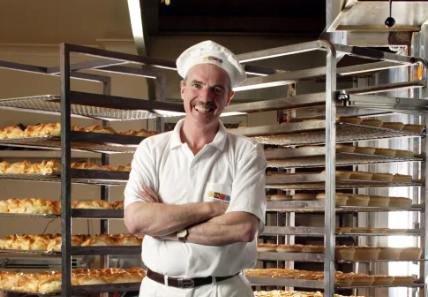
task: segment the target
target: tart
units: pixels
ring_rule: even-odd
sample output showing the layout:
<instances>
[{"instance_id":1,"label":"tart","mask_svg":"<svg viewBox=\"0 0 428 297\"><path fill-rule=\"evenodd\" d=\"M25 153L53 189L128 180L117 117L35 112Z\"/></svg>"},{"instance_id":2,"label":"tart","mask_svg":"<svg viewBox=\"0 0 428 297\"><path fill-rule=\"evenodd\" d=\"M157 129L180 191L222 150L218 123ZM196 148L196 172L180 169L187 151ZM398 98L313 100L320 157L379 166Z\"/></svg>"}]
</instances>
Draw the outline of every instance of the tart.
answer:
<instances>
[{"instance_id":1,"label":"tart","mask_svg":"<svg viewBox=\"0 0 428 297\"><path fill-rule=\"evenodd\" d=\"M340 152L353 153L354 153L356 147L351 145L336 144L336 151Z\"/></svg>"},{"instance_id":2,"label":"tart","mask_svg":"<svg viewBox=\"0 0 428 297\"><path fill-rule=\"evenodd\" d=\"M395 156L396 152L394 149L388 149L380 148L376 148L374 154L374 155L391 156L391 157Z\"/></svg>"},{"instance_id":3,"label":"tart","mask_svg":"<svg viewBox=\"0 0 428 297\"><path fill-rule=\"evenodd\" d=\"M356 124L360 124L362 122L362 118L358 117L339 117L338 120L340 122Z\"/></svg>"},{"instance_id":4,"label":"tart","mask_svg":"<svg viewBox=\"0 0 428 297\"><path fill-rule=\"evenodd\" d=\"M403 248L395 248L383 247L379 247L380 251L380 253L378 259L381 260L399 260L402 249Z\"/></svg>"},{"instance_id":5,"label":"tart","mask_svg":"<svg viewBox=\"0 0 428 297\"><path fill-rule=\"evenodd\" d=\"M377 207L388 207L390 202L390 197L384 196L371 195L368 197L370 197L369 201L368 206Z\"/></svg>"},{"instance_id":6,"label":"tart","mask_svg":"<svg viewBox=\"0 0 428 297\"><path fill-rule=\"evenodd\" d=\"M374 281L374 277L372 276L367 275L363 274L358 274L356 273L351 275L353 280L352 282L352 286L371 286Z\"/></svg>"},{"instance_id":7,"label":"tart","mask_svg":"<svg viewBox=\"0 0 428 297\"><path fill-rule=\"evenodd\" d=\"M364 120L360 123L361 125L377 127L381 127L383 123L383 121L375 119L366 119Z\"/></svg>"},{"instance_id":8,"label":"tart","mask_svg":"<svg viewBox=\"0 0 428 297\"><path fill-rule=\"evenodd\" d=\"M356 171L352 171L350 175L350 179L361 180L371 180L373 175L372 173L366 172Z\"/></svg>"},{"instance_id":9,"label":"tart","mask_svg":"<svg viewBox=\"0 0 428 297\"><path fill-rule=\"evenodd\" d=\"M404 124L403 130L418 132L422 132L425 131L425 126L423 125L418 125L406 124L405 126Z\"/></svg>"},{"instance_id":10,"label":"tart","mask_svg":"<svg viewBox=\"0 0 428 297\"><path fill-rule=\"evenodd\" d=\"M392 174L388 173L373 173L372 180L381 181L390 182L392 181L394 176Z\"/></svg>"},{"instance_id":11,"label":"tart","mask_svg":"<svg viewBox=\"0 0 428 297\"><path fill-rule=\"evenodd\" d=\"M371 147L356 147L354 151L356 153L360 154L373 155L376 149L377 148Z\"/></svg>"},{"instance_id":12,"label":"tart","mask_svg":"<svg viewBox=\"0 0 428 297\"><path fill-rule=\"evenodd\" d=\"M415 277L413 276L394 276L394 279L393 284L396 285L412 285L414 283L415 279Z\"/></svg>"},{"instance_id":13,"label":"tart","mask_svg":"<svg viewBox=\"0 0 428 297\"><path fill-rule=\"evenodd\" d=\"M422 250L421 248L411 247L409 248L402 248L399 258L399 260L419 260L422 254Z\"/></svg>"},{"instance_id":14,"label":"tart","mask_svg":"<svg viewBox=\"0 0 428 297\"><path fill-rule=\"evenodd\" d=\"M353 246L337 246L335 250L335 258L338 260L353 260L354 258L355 251L355 247Z\"/></svg>"},{"instance_id":15,"label":"tart","mask_svg":"<svg viewBox=\"0 0 428 297\"><path fill-rule=\"evenodd\" d=\"M325 247L321 245L304 245L302 249L302 252L305 253L324 253Z\"/></svg>"},{"instance_id":16,"label":"tart","mask_svg":"<svg viewBox=\"0 0 428 297\"><path fill-rule=\"evenodd\" d=\"M389 207L409 208L412 206L412 200L408 198L404 197L390 197Z\"/></svg>"},{"instance_id":17,"label":"tart","mask_svg":"<svg viewBox=\"0 0 428 297\"><path fill-rule=\"evenodd\" d=\"M366 195L354 194L349 194L348 197L347 204L345 205L350 206L368 206L370 200L370 196Z\"/></svg>"},{"instance_id":18,"label":"tart","mask_svg":"<svg viewBox=\"0 0 428 297\"><path fill-rule=\"evenodd\" d=\"M404 123L400 122L383 122L382 127L383 128L385 128L397 130L402 130L404 126Z\"/></svg>"},{"instance_id":19,"label":"tart","mask_svg":"<svg viewBox=\"0 0 428 297\"><path fill-rule=\"evenodd\" d=\"M344 206L347 204L348 196L345 194L340 193L336 193L335 196L335 205L338 206ZM318 193L316 197L317 200L325 200L326 198L326 194L324 193Z\"/></svg>"},{"instance_id":20,"label":"tart","mask_svg":"<svg viewBox=\"0 0 428 297\"><path fill-rule=\"evenodd\" d=\"M292 196L293 201L294 200L315 200L317 195L312 193L297 193Z\"/></svg>"},{"instance_id":21,"label":"tart","mask_svg":"<svg viewBox=\"0 0 428 297\"><path fill-rule=\"evenodd\" d=\"M394 150L396 151L395 155L396 157L409 158L414 158L415 156L415 155L414 151L408 150Z\"/></svg>"},{"instance_id":22,"label":"tart","mask_svg":"<svg viewBox=\"0 0 428 297\"><path fill-rule=\"evenodd\" d=\"M385 285L392 285L394 281L394 277L393 276L379 275L374 275L374 280L372 284L373 285L380 285L378 286Z\"/></svg>"},{"instance_id":23,"label":"tart","mask_svg":"<svg viewBox=\"0 0 428 297\"><path fill-rule=\"evenodd\" d=\"M412 176L410 175L404 175L398 174L394 174L393 181L396 182L410 182L408 183L412 182Z\"/></svg>"},{"instance_id":24,"label":"tart","mask_svg":"<svg viewBox=\"0 0 428 297\"><path fill-rule=\"evenodd\" d=\"M381 251L379 248L376 248L364 246L357 246L355 247L354 260L377 260Z\"/></svg>"},{"instance_id":25,"label":"tart","mask_svg":"<svg viewBox=\"0 0 428 297\"><path fill-rule=\"evenodd\" d=\"M290 253L298 253L302 252L303 245L297 244L291 244L289 245L278 245L276 249L277 252Z\"/></svg>"}]
</instances>

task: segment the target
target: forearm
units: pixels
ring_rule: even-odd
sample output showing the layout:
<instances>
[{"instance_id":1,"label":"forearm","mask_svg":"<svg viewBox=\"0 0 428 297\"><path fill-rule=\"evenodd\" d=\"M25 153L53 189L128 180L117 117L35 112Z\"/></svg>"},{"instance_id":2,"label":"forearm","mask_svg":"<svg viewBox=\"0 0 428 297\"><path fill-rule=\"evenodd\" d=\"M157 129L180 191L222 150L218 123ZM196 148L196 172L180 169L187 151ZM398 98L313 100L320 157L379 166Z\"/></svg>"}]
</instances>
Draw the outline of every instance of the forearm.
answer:
<instances>
[{"instance_id":1,"label":"forearm","mask_svg":"<svg viewBox=\"0 0 428 297\"><path fill-rule=\"evenodd\" d=\"M131 233L141 233L145 235L156 236L162 236L179 231L187 227L210 219L221 214L218 208L214 206L211 202L194 203L179 205L172 205L157 203L138 202L128 206L125 211L125 223Z\"/></svg>"},{"instance_id":2,"label":"forearm","mask_svg":"<svg viewBox=\"0 0 428 297\"><path fill-rule=\"evenodd\" d=\"M257 234L259 220L254 215L247 213L240 213L236 212L234 213L229 213L215 217L206 222L204 222L188 228L189 234L187 240L189 242L203 245L220 246L241 242L249 242L253 241Z\"/></svg>"}]
</instances>

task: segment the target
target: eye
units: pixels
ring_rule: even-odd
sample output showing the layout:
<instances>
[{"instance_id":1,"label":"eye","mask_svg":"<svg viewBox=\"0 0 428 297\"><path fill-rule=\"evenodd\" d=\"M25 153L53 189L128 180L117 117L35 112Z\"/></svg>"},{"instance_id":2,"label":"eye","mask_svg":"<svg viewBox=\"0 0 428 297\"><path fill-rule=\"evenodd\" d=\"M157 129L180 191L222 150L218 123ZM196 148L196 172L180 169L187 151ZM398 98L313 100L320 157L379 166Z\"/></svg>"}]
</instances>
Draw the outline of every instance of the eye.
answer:
<instances>
[{"instance_id":1,"label":"eye","mask_svg":"<svg viewBox=\"0 0 428 297\"><path fill-rule=\"evenodd\" d=\"M194 83L193 82L192 87L196 89L200 89L201 88L201 84L199 83Z\"/></svg>"},{"instance_id":2,"label":"eye","mask_svg":"<svg viewBox=\"0 0 428 297\"><path fill-rule=\"evenodd\" d=\"M219 94L223 94L223 89L218 87L213 87L212 90L214 93Z\"/></svg>"}]
</instances>

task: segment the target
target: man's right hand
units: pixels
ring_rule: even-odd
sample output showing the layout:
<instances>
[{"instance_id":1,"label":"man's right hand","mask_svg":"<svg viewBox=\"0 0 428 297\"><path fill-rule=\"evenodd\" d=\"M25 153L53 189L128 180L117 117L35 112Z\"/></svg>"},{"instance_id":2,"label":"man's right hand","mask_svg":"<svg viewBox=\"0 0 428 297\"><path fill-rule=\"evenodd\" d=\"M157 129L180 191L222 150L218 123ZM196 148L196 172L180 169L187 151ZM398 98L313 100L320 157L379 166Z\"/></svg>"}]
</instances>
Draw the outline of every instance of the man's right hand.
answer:
<instances>
[{"instance_id":1,"label":"man's right hand","mask_svg":"<svg viewBox=\"0 0 428 297\"><path fill-rule=\"evenodd\" d=\"M215 214L214 217L217 216L219 216L225 214L229 206L229 203L223 202L210 202L210 204L213 208Z\"/></svg>"}]
</instances>

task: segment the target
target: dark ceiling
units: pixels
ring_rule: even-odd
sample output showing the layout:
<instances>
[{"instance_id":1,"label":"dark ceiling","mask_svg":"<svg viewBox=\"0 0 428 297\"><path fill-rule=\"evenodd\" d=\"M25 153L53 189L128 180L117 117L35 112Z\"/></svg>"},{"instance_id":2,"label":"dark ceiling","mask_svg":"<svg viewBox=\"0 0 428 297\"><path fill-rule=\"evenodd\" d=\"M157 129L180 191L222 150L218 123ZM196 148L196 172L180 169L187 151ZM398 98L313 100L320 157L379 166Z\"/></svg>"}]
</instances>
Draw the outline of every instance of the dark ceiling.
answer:
<instances>
[{"instance_id":1,"label":"dark ceiling","mask_svg":"<svg viewBox=\"0 0 428 297\"><path fill-rule=\"evenodd\" d=\"M152 27L151 34L192 34L205 33L227 35L237 34L242 35L285 35L319 37L325 26L325 0L207 0L203 1L197 0L170 0L172 4L159 3L158 11L157 28Z\"/></svg>"}]
</instances>

